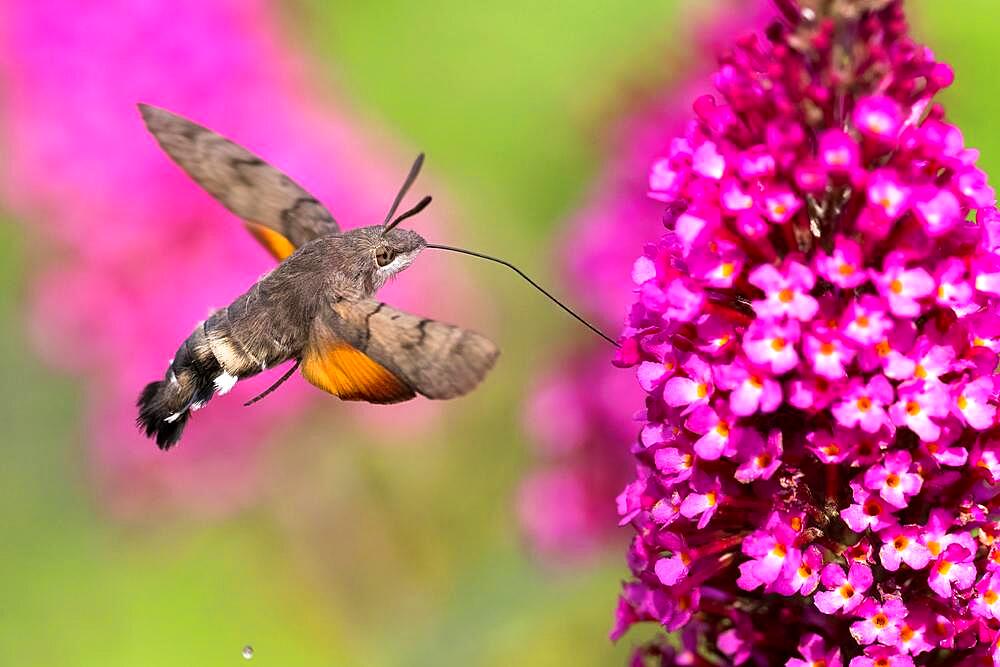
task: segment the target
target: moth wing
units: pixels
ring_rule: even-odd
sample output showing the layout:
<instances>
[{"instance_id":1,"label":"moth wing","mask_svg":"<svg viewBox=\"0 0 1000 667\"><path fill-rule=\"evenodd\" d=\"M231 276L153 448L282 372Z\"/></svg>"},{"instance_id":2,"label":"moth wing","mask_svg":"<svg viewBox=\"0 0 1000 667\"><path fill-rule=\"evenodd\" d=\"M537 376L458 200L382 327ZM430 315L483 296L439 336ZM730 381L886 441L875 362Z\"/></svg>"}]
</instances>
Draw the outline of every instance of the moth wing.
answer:
<instances>
[{"instance_id":1,"label":"moth wing","mask_svg":"<svg viewBox=\"0 0 1000 667\"><path fill-rule=\"evenodd\" d=\"M363 401L381 404L397 403L412 399L415 395L414 390L388 370L352 346L331 336L313 337L306 350L302 365L302 374L311 383L321 389L344 400Z\"/></svg>"},{"instance_id":2,"label":"moth wing","mask_svg":"<svg viewBox=\"0 0 1000 667\"><path fill-rule=\"evenodd\" d=\"M307 366L310 359L324 358L324 366L332 356L341 368L344 345L385 373L377 374L368 371L368 377L379 377L378 383L372 380L368 394L360 400L371 400L368 396L404 396L404 387L410 392L408 396L396 400L406 400L416 393L432 399L448 399L466 394L478 385L493 366L500 351L491 341L479 334L456 326L406 313L373 299L357 301L340 300L329 303L317 317L305 357ZM352 376L360 379L364 374L359 368ZM398 383L392 391L388 378L394 379Z\"/></svg>"},{"instance_id":3,"label":"moth wing","mask_svg":"<svg viewBox=\"0 0 1000 667\"><path fill-rule=\"evenodd\" d=\"M320 202L287 176L244 148L202 126L161 108L140 104L139 109L147 127L167 154L193 179L229 210L244 220L250 232L279 260L283 260L299 246L320 236L339 233L339 226L329 212Z\"/></svg>"}]
</instances>

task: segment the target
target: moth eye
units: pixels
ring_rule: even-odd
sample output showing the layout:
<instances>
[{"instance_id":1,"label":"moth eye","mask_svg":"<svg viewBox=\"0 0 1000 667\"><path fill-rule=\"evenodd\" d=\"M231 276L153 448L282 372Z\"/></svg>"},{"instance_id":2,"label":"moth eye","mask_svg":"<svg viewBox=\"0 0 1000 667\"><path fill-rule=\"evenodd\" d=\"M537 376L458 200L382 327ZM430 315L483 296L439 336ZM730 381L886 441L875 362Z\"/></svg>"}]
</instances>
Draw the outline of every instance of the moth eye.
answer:
<instances>
[{"instance_id":1,"label":"moth eye","mask_svg":"<svg viewBox=\"0 0 1000 667\"><path fill-rule=\"evenodd\" d=\"M379 267L383 267L387 265L392 261L393 257L392 251L387 248L383 248L378 251L376 255L376 261Z\"/></svg>"}]
</instances>

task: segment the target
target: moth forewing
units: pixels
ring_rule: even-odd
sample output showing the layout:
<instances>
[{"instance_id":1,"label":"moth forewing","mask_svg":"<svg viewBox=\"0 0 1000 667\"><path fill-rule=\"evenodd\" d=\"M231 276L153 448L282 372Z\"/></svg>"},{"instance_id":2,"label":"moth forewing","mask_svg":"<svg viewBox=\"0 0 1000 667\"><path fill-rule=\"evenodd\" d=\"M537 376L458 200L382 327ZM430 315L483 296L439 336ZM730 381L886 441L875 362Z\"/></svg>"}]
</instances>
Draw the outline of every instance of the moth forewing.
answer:
<instances>
[{"instance_id":1,"label":"moth forewing","mask_svg":"<svg viewBox=\"0 0 1000 667\"><path fill-rule=\"evenodd\" d=\"M147 127L167 154L193 179L228 209L246 222L252 234L280 259L287 257L294 248L321 236L338 233L339 227L331 214L319 201L286 175L243 147L204 127L161 108L140 104L139 108Z\"/></svg>"},{"instance_id":2,"label":"moth forewing","mask_svg":"<svg viewBox=\"0 0 1000 667\"><path fill-rule=\"evenodd\" d=\"M475 332L431 319L414 316L373 299L356 302L328 299L329 309L320 315L341 338L394 374L419 394L431 399L448 399L466 394L477 386L493 366L499 354L498 348L490 340Z\"/></svg>"}]
</instances>

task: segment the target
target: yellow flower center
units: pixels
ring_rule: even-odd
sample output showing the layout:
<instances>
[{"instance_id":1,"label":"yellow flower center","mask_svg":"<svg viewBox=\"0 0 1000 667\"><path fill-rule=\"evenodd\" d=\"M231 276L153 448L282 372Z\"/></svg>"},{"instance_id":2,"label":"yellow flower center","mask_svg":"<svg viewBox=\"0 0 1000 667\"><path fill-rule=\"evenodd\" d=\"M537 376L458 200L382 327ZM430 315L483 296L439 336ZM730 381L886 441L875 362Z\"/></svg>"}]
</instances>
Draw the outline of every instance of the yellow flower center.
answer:
<instances>
[{"instance_id":1,"label":"yellow flower center","mask_svg":"<svg viewBox=\"0 0 1000 667\"><path fill-rule=\"evenodd\" d=\"M870 398L864 396L856 400L856 405L859 410L863 412L866 412L871 409L872 405Z\"/></svg>"},{"instance_id":2,"label":"yellow flower center","mask_svg":"<svg viewBox=\"0 0 1000 667\"><path fill-rule=\"evenodd\" d=\"M779 352L785 348L786 344L785 340L781 338L776 338L771 341L771 346L774 351Z\"/></svg>"},{"instance_id":3,"label":"yellow flower center","mask_svg":"<svg viewBox=\"0 0 1000 667\"><path fill-rule=\"evenodd\" d=\"M868 118L867 125L872 132L879 134L887 132L889 128L888 119L883 116L877 115L873 115Z\"/></svg>"},{"instance_id":4,"label":"yellow flower center","mask_svg":"<svg viewBox=\"0 0 1000 667\"><path fill-rule=\"evenodd\" d=\"M791 290L786 288L780 291L778 296L780 301L784 303L788 303L792 302L795 293Z\"/></svg>"},{"instance_id":5,"label":"yellow flower center","mask_svg":"<svg viewBox=\"0 0 1000 667\"><path fill-rule=\"evenodd\" d=\"M897 279L890 282L890 289L893 293L898 294L902 293L903 289L903 284Z\"/></svg>"}]
</instances>

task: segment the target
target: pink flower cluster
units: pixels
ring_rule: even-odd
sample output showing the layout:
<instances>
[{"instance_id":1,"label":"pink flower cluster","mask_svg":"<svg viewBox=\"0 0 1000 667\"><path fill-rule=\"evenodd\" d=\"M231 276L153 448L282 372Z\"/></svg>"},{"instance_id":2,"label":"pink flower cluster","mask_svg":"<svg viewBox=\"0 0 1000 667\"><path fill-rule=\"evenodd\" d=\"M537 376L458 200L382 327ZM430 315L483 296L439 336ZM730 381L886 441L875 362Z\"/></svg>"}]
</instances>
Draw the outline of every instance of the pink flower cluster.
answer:
<instances>
[{"instance_id":1,"label":"pink flower cluster","mask_svg":"<svg viewBox=\"0 0 1000 667\"><path fill-rule=\"evenodd\" d=\"M636 529L627 560L634 578L623 586L613 638L638 621L655 621L669 631L684 629L680 646L643 647L636 660L655 654L664 664L880 666L1000 664L1000 553L997 492L1000 479L1000 433L996 430L1000 341L1000 213L973 151L932 98L952 81L952 71L910 38L899 0L780 1L782 16L763 33L746 36L723 59L713 82L719 94L695 101L695 120L653 165L649 175L650 196L666 204L666 234L647 245L631 271L637 298L629 313L617 364L634 368L646 398L640 436L633 447L637 476L617 498L621 522Z\"/></svg>"}]
</instances>

